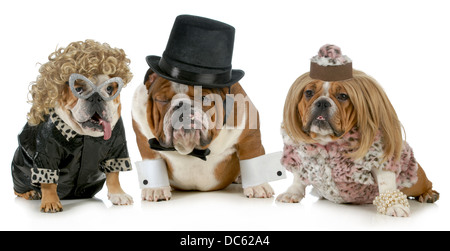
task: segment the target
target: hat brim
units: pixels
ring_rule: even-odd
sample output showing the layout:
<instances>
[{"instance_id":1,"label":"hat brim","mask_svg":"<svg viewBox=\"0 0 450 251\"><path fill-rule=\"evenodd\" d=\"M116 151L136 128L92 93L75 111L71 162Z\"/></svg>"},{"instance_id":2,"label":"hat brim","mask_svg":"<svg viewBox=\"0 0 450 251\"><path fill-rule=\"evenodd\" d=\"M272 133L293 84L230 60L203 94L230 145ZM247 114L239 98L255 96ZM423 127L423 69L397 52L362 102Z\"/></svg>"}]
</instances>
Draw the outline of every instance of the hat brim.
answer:
<instances>
[{"instance_id":1,"label":"hat brim","mask_svg":"<svg viewBox=\"0 0 450 251\"><path fill-rule=\"evenodd\" d=\"M180 79L174 78L168 75L159 67L159 63L162 57L150 55L152 56L146 56L146 60L149 66L155 73L164 78L171 81L188 85L196 86L200 86L208 88L219 88L228 87L236 83L241 79L242 79L245 74L243 70L232 69L231 74L231 76L230 80L223 83L201 83L199 82Z\"/></svg>"}]
</instances>

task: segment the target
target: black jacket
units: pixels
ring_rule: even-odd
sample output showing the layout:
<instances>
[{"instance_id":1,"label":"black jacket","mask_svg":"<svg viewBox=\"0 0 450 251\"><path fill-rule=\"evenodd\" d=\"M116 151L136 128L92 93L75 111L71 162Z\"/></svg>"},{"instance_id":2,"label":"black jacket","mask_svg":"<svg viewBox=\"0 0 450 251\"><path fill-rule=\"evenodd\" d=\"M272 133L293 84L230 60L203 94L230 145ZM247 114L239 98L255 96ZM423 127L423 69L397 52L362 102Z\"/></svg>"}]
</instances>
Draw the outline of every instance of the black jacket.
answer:
<instances>
[{"instance_id":1,"label":"black jacket","mask_svg":"<svg viewBox=\"0 0 450 251\"><path fill-rule=\"evenodd\" d=\"M31 190L40 192L40 183L58 183L57 190L60 199L84 198L90 198L101 190L106 179L105 172L127 171L132 169L127 149L125 133L121 117L113 129L111 139L105 140L101 137L93 137L78 134L73 130L52 111L45 121L36 126L26 124L18 137L19 145L15 153L12 163L12 172L14 188L17 193L24 193Z\"/></svg>"}]
</instances>

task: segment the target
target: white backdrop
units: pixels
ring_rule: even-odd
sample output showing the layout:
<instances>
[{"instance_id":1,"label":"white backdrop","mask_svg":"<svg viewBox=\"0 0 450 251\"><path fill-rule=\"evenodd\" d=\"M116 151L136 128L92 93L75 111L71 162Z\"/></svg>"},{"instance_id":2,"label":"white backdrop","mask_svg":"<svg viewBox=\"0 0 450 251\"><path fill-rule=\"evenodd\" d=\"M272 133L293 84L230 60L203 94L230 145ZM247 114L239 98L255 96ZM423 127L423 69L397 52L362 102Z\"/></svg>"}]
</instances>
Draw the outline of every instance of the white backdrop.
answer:
<instances>
[{"instance_id":1,"label":"white backdrop","mask_svg":"<svg viewBox=\"0 0 450 251\"><path fill-rule=\"evenodd\" d=\"M93 1L89 0L67 1L4 1L0 3L1 44L0 65L2 97L0 101L2 112L1 130L0 209L0 229L135 229L158 230L293 230L318 229L449 229L450 222L448 201L450 166L448 150L450 114L448 110L450 86L449 73L450 61L449 4L445 1L264 1L199 1L114 1ZM131 101L135 88L141 84L148 66L145 61L146 55L162 55L175 17L181 14L192 14L216 19L234 26L236 33L233 68L245 70L246 74L241 83L260 112L263 143L268 153L283 150L279 129L285 97L288 89L298 76L309 70L309 60L323 44L332 43L341 47L343 53L352 59L354 68L364 71L378 80L387 92L406 130L406 138L415 151L416 157L441 195L441 200L433 205L421 205L411 201L412 215L407 219L394 219L376 214L374 205L360 206L337 205L308 195L300 204L289 205L277 203L272 199L245 199L237 185L223 191L207 193L193 192L175 192L171 201L156 203L141 202L135 170L121 175L123 188L134 197L135 205L128 207L115 207L107 200L105 188L93 200L75 201L63 201L65 211L60 214L47 215L38 212L39 203L16 198L13 194L10 164L17 145L17 135L24 125L30 105L26 103L29 83L38 75L39 63L45 63L49 54L57 48L74 41L92 39L124 49L131 60L131 69L135 77L121 93L123 117L132 161L140 160L131 124ZM277 195L285 190L292 180L292 175L285 180L274 182L273 186Z\"/></svg>"}]
</instances>

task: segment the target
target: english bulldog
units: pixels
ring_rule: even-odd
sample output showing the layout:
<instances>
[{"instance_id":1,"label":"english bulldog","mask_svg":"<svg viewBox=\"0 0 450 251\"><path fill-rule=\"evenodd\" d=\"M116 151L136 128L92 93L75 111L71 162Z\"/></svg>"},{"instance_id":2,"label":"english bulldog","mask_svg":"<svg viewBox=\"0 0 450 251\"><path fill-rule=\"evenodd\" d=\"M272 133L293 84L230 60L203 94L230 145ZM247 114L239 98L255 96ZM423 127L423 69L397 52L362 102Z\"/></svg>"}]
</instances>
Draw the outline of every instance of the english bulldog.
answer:
<instances>
[{"instance_id":1,"label":"english bulldog","mask_svg":"<svg viewBox=\"0 0 450 251\"><path fill-rule=\"evenodd\" d=\"M377 206L377 212L390 216L405 217L410 215L409 198L413 198L421 202L433 203L439 199L439 193L433 190L433 186L416 160L412 149L407 142L402 139L401 125L394 108L383 89L374 78L361 71L353 69L351 59L341 54L340 47L328 44L321 47L317 56L312 58L310 71L300 76L291 87L286 98L284 110L282 132L284 144L282 163L294 176L293 184L286 191L277 197L278 202L298 203L305 195L305 188L311 184L318 195L336 203L346 203L361 204L372 203Z\"/></svg>"},{"instance_id":2,"label":"english bulldog","mask_svg":"<svg viewBox=\"0 0 450 251\"><path fill-rule=\"evenodd\" d=\"M254 158L265 154L260 135L258 112L239 83L235 83L229 88L200 88L170 81L149 70L146 75L145 83L137 88L134 95L132 109L133 125L139 150L143 160L152 160L161 158L167 166L167 172L170 182L170 186L147 188L142 188L142 199L149 201L169 200L171 196L171 188L187 190L211 191L225 188L237 179L240 173L240 161ZM244 193L246 197L265 198L273 196L274 192L270 185L266 182L259 185L244 188ZM226 114L223 103L227 94L246 98L244 107L235 106L223 125ZM171 121L181 121L179 109L187 109L190 128L179 127L175 129ZM155 138L164 148L172 148L172 150L160 151L151 149L148 142ZM203 153L202 157L191 155L194 150ZM205 156L205 149L210 153ZM195 103L202 104L197 107Z\"/></svg>"},{"instance_id":3,"label":"english bulldog","mask_svg":"<svg viewBox=\"0 0 450 251\"><path fill-rule=\"evenodd\" d=\"M143 199L150 201L169 200L171 196L171 189L210 191L226 188L241 174L244 193L247 197L266 198L271 197L274 193L268 182L283 177L283 172L269 169L272 175L265 175L267 164L265 151L261 141L258 112L239 83L240 79L244 76L244 71L232 68L231 62L233 52L235 31L234 27L216 20L190 15L181 15L176 18L165 50L162 56L147 56L146 60L150 68L145 75L144 84L137 88L133 101L132 109L133 125L138 145L143 161L136 163Z\"/></svg>"},{"instance_id":4,"label":"english bulldog","mask_svg":"<svg viewBox=\"0 0 450 251\"><path fill-rule=\"evenodd\" d=\"M67 47L58 49L49 56L49 61L41 66L39 78L31 86L32 107L28 116L28 122L24 127L18 138L19 146L16 151L11 166L14 185L14 192L17 196L27 199L41 199L41 212L60 212L63 208L60 199L92 198L102 188L105 181L108 189L108 197L114 205L129 205L133 203L132 197L124 192L119 182L119 172L131 170L131 162L129 158L121 115L120 90L133 78L128 66L130 62L122 49L112 48L106 43L102 44L91 40L70 43Z\"/></svg>"}]
</instances>

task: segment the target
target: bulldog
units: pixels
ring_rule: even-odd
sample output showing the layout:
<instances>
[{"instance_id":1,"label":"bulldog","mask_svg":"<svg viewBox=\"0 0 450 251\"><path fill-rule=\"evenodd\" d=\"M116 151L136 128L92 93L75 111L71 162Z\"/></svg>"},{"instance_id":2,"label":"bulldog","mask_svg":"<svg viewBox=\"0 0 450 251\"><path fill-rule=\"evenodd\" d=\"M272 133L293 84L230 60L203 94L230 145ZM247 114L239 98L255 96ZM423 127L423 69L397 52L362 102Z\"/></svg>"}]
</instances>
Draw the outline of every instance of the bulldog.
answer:
<instances>
[{"instance_id":1,"label":"bulldog","mask_svg":"<svg viewBox=\"0 0 450 251\"><path fill-rule=\"evenodd\" d=\"M150 68L146 74L143 85L139 86L135 93L132 106L133 128L136 134L137 144L143 160L137 164L143 200L154 201L171 199L171 189L209 191L223 189L235 181L241 171L244 193L247 197L266 198L274 194L273 190L266 180L262 179L246 182L261 173L261 158L265 153L261 140L258 112L238 81L244 76L244 71L231 69L231 61L235 31L232 26L215 20L189 15L183 15L176 18L166 49L162 57L149 55L146 59Z\"/></svg>"},{"instance_id":2,"label":"bulldog","mask_svg":"<svg viewBox=\"0 0 450 251\"><path fill-rule=\"evenodd\" d=\"M149 70L145 83L137 88L134 96L132 108L133 128L135 132L138 147L143 160L150 160L162 158L167 166L167 172L170 182L170 186L142 189L142 199L150 201L169 200L171 196L171 187L182 190L189 190L210 191L222 189L234 182L240 173L240 160L245 160L264 155L265 151L261 141L261 134L259 128L259 118L257 117L256 124L252 125L250 111L258 113L249 99L246 107L238 112L238 106L235 106L225 125L221 125L225 118L226 112L222 111L222 100L226 99L228 88L216 89L196 88L186 85L170 81ZM248 197L265 198L270 197L275 193L267 182L260 185L244 188L244 194ZM183 115L180 119L179 109L188 109L189 128L181 127L177 128L172 125L171 121L183 121ZM236 83L230 87L230 94L248 97L240 84ZM151 149L150 145L151 139L156 139L163 148ZM202 105L200 109L194 106L196 102L210 105ZM164 146L172 150L163 150ZM211 111L218 111L211 116ZM199 101L193 98L200 97ZM212 123L215 118L217 123ZM215 99L221 100L217 103Z\"/></svg>"},{"instance_id":3,"label":"bulldog","mask_svg":"<svg viewBox=\"0 0 450 251\"><path fill-rule=\"evenodd\" d=\"M124 192L119 181L119 172L131 170L131 164L128 154L123 123L121 117L120 90L131 80L132 75L128 67L129 62L123 50L111 47L107 44L102 44L91 40L70 43L66 48L60 48L49 56L49 61L41 66L40 75L31 87L32 107L28 116L28 121L19 136L19 146L16 151L12 163L12 172L15 195L27 199L41 199L41 212L58 212L63 210L60 199L90 198L102 189L105 179L108 190L108 197L114 205L128 205L133 203L132 197Z\"/></svg>"},{"instance_id":4,"label":"bulldog","mask_svg":"<svg viewBox=\"0 0 450 251\"><path fill-rule=\"evenodd\" d=\"M310 71L300 76L290 88L285 102L282 131L284 146L282 164L294 174L293 184L286 191L277 197L278 202L297 203L305 196L305 188L311 184L318 195L336 203L348 203L359 204L372 203L377 206L377 212L388 216L405 217L410 215L409 198L413 198L421 202L433 203L439 199L439 193L433 190L433 186L416 160L412 149L407 142L402 139L401 125L394 109L386 94L377 81L363 72L352 69L351 59L341 54L340 48L333 45L324 45L319 51L318 55L312 58Z\"/></svg>"}]
</instances>

